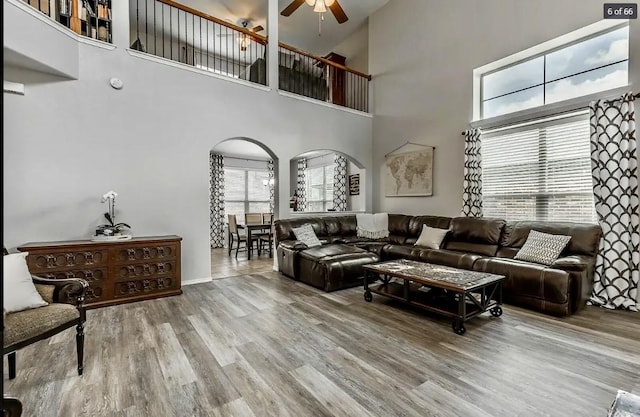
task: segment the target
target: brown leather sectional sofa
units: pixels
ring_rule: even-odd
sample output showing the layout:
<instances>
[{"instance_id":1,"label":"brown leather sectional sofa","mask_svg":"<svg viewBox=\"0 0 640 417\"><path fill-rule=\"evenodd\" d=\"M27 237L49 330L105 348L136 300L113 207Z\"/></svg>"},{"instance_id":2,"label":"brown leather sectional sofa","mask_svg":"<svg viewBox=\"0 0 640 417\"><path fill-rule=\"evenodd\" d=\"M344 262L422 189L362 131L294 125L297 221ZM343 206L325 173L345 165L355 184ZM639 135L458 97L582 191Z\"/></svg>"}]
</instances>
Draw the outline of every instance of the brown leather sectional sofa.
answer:
<instances>
[{"instance_id":1,"label":"brown leather sectional sofa","mask_svg":"<svg viewBox=\"0 0 640 417\"><path fill-rule=\"evenodd\" d=\"M592 224L526 221L508 222L502 219L461 217L453 218L434 216L412 216L389 213L389 237L381 241L356 237L356 215L328 217L313 217L277 220L274 225L279 269L284 275L327 291L331 291L361 285L363 275L362 266L377 261L402 258L498 274L506 276L503 292L505 302L560 316L571 314L583 308L592 290L594 265L601 235L601 227ZM571 240L559 259L551 267L512 259L525 242L531 229L546 233L570 235ZM449 230L441 249L428 249L414 245L424 225ZM295 239L292 228L310 223L323 246L310 248Z\"/></svg>"}]
</instances>

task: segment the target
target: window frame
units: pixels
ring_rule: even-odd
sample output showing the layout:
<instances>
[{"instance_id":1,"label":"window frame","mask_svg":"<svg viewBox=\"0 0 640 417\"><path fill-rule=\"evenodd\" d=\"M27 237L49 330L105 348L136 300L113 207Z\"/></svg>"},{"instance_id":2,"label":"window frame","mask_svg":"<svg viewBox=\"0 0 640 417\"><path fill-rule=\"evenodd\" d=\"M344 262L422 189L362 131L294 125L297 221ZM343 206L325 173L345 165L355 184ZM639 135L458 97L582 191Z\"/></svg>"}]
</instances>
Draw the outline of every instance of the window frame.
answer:
<instances>
[{"instance_id":1,"label":"window frame","mask_svg":"<svg viewBox=\"0 0 640 417\"><path fill-rule=\"evenodd\" d=\"M333 197L330 199L327 198L327 168L332 168L333 172L332 178L335 174L335 163L331 163L329 164L325 164L312 166L308 166L305 170L305 181L306 193L307 207L309 207L310 203L318 203L322 202L322 212L328 212L328 207L327 209L328 204L333 204ZM309 171L313 169L317 169L321 168L323 173L322 175L323 179L322 188L322 199L314 200L310 198L311 194L310 189L311 188ZM316 211L309 211L312 212L318 212Z\"/></svg>"},{"instance_id":2,"label":"window frame","mask_svg":"<svg viewBox=\"0 0 640 417\"><path fill-rule=\"evenodd\" d=\"M588 40L629 25L629 20L620 21L608 19L599 21L595 23L527 49L477 68L473 72L473 119L470 127L491 127L511 123L540 118L564 111L571 111L586 107L589 102L595 99L617 97L628 90L629 84L615 89L602 91L572 98L500 115L483 118L482 113L483 108L482 81L485 76L540 57ZM543 88L548 82L544 79ZM631 62L629 57L626 62Z\"/></svg>"},{"instance_id":3,"label":"window frame","mask_svg":"<svg viewBox=\"0 0 640 417\"><path fill-rule=\"evenodd\" d=\"M244 213L251 213L249 208L251 203L265 203L268 205L270 201L269 199L265 200L249 200L249 188L248 184L249 178L249 172L267 172L268 174L268 169L254 168L247 168L230 166L228 167L224 167L225 170L243 171L244 177L244 200L235 200L227 199L226 195L224 200L225 204L225 216L227 215L226 210L226 203L244 203ZM244 224L244 215L240 218L236 220L238 224Z\"/></svg>"}]
</instances>

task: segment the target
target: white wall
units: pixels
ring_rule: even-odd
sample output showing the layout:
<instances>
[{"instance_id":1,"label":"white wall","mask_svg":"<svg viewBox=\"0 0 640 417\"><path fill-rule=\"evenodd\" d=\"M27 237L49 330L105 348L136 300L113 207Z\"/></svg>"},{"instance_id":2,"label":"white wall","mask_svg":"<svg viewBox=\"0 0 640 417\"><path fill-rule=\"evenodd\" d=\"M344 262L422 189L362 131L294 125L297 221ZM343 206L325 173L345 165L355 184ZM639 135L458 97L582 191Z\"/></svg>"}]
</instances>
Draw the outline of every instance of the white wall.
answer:
<instances>
[{"instance_id":1,"label":"white wall","mask_svg":"<svg viewBox=\"0 0 640 417\"><path fill-rule=\"evenodd\" d=\"M373 76L374 104L374 152L373 167L374 210L394 213L460 215L462 199L464 142L460 131L467 129L472 116L472 73L473 69L567 33L602 19L603 2L594 0L541 0L528 2L511 0L451 0L445 1L406 0L390 2L369 18L369 70ZM382 178L384 155L407 141L436 146L434 165L434 193L432 197L384 198ZM636 92L640 87L640 20L630 20L630 78Z\"/></svg>"},{"instance_id":2,"label":"white wall","mask_svg":"<svg viewBox=\"0 0 640 417\"><path fill-rule=\"evenodd\" d=\"M5 79L25 83L25 96L4 94L4 242L10 249L26 242L88 238L100 222L105 208L100 202L101 195L112 189L119 193L116 206L118 220L130 223L136 236L174 234L183 236L183 282L210 277L209 226L209 151L222 140L235 137L247 137L261 141L278 156L279 217L288 217L289 161L294 156L313 149L328 147L349 154L356 154L367 168L371 163L371 150L372 121L369 117L316 104L214 77L195 70L188 70L142 58L121 48L108 50L80 43L80 73L78 81L64 81L49 75L5 67ZM108 81L113 76L124 80L124 88L118 91L111 88Z\"/></svg>"}]
</instances>

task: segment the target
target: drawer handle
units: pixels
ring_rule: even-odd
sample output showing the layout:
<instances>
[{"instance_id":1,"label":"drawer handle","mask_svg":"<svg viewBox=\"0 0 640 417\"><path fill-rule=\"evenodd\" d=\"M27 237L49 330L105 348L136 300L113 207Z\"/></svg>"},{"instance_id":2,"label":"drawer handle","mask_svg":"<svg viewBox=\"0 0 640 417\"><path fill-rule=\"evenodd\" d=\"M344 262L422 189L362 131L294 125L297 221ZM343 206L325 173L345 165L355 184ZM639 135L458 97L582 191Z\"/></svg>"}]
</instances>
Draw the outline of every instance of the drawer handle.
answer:
<instances>
[{"instance_id":1,"label":"drawer handle","mask_svg":"<svg viewBox=\"0 0 640 417\"><path fill-rule=\"evenodd\" d=\"M74 278L75 278L75 276L74 272L69 271L71 272L66 272L65 275L67 279Z\"/></svg>"},{"instance_id":2,"label":"drawer handle","mask_svg":"<svg viewBox=\"0 0 640 417\"><path fill-rule=\"evenodd\" d=\"M158 278L157 281L158 289L164 289L165 287L165 279L163 278Z\"/></svg>"},{"instance_id":3,"label":"drawer handle","mask_svg":"<svg viewBox=\"0 0 640 417\"><path fill-rule=\"evenodd\" d=\"M93 271L88 270L86 271L85 272L85 278L88 280L92 280L94 277Z\"/></svg>"},{"instance_id":4,"label":"drawer handle","mask_svg":"<svg viewBox=\"0 0 640 417\"><path fill-rule=\"evenodd\" d=\"M129 260L135 260L135 249L128 249L127 252Z\"/></svg>"},{"instance_id":5,"label":"drawer handle","mask_svg":"<svg viewBox=\"0 0 640 417\"><path fill-rule=\"evenodd\" d=\"M147 292L152 290L151 285L149 280L143 280L143 291Z\"/></svg>"},{"instance_id":6,"label":"drawer handle","mask_svg":"<svg viewBox=\"0 0 640 417\"><path fill-rule=\"evenodd\" d=\"M136 266L131 265L127 266L129 275L135 275L135 267Z\"/></svg>"},{"instance_id":7,"label":"drawer handle","mask_svg":"<svg viewBox=\"0 0 640 417\"><path fill-rule=\"evenodd\" d=\"M127 285L128 289L128 293L130 294L138 292L137 286L136 286L135 282L128 282Z\"/></svg>"},{"instance_id":8,"label":"drawer handle","mask_svg":"<svg viewBox=\"0 0 640 417\"><path fill-rule=\"evenodd\" d=\"M93 264L94 262L94 257L92 252L85 252L84 254L86 261L87 264Z\"/></svg>"},{"instance_id":9,"label":"drawer handle","mask_svg":"<svg viewBox=\"0 0 640 417\"><path fill-rule=\"evenodd\" d=\"M165 273L165 263L159 263L157 264L158 272L159 273Z\"/></svg>"},{"instance_id":10,"label":"drawer handle","mask_svg":"<svg viewBox=\"0 0 640 417\"><path fill-rule=\"evenodd\" d=\"M144 264L143 267L143 274L145 275L149 275L151 274L150 270L150 266L148 264Z\"/></svg>"},{"instance_id":11,"label":"drawer handle","mask_svg":"<svg viewBox=\"0 0 640 417\"><path fill-rule=\"evenodd\" d=\"M158 254L159 257L164 257L165 255L165 248L163 247L159 247L157 248Z\"/></svg>"},{"instance_id":12,"label":"drawer handle","mask_svg":"<svg viewBox=\"0 0 640 417\"><path fill-rule=\"evenodd\" d=\"M67 253L66 256L67 265L70 266L76 265L75 264L76 262L76 258L75 254L71 253Z\"/></svg>"},{"instance_id":13,"label":"drawer handle","mask_svg":"<svg viewBox=\"0 0 640 417\"><path fill-rule=\"evenodd\" d=\"M47 266L48 268L52 268L56 267L56 259L54 255L52 255L50 254L46 256Z\"/></svg>"},{"instance_id":14,"label":"drawer handle","mask_svg":"<svg viewBox=\"0 0 640 417\"><path fill-rule=\"evenodd\" d=\"M145 247L144 249L143 247L143 255L144 259L149 259L151 257L150 250L150 249Z\"/></svg>"}]
</instances>

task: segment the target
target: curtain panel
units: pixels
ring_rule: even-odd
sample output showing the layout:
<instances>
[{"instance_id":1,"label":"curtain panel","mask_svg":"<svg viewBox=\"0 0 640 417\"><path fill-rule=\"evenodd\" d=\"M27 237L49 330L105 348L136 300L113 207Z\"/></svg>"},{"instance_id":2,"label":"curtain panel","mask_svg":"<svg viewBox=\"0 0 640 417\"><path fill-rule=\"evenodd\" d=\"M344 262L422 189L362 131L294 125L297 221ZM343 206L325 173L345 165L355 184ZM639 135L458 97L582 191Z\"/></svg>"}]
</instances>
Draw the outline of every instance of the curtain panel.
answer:
<instances>
[{"instance_id":1,"label":"curtain panel","mask_svg":"<svg viewBox=\"0 0 640 417\"><path fill-rule=\"evenodd\" d=\"M603 100L595 101L590 104L591 148L591 162L594 199L599 222L603 232L595 269L594 288L590 303L612 309L617 308L638 311L638 287L640 279L640 207L638 181L638 155L634 108L634 94L628 93L619 99L611 101Z\"/></svg>"},{"instance_id":2,"label":"curtain panel","mask_svg":"<svg viewBox=\"0 0 640 417\"><path fill-rule=\"evenodd\" d=\"M274 213L275 207L275 180L274 161L270 159L268 162L268 177L269 199L269 207L270 213Z\"/></svg>"},{"instance_id":3,"label":"curtain panel","mask_svg":"<svg viewBox=\"0 0 640 417\"><path fill-rule=\"evenodd\" d=\"M225 217L224 188L224 159L222 155L214 153L210 153L210 242L211 248L219 248L224 247L226 234Z\"/></svg>"},{"instance_id":4,"label":"curtain panel","mask_svg":"<svg viewBox=\"0 0 640 417\"><path fill-rule=\"evenodd\" d=\"M334 169L333 198L333 208L339 212L347 211L347 171L348 161L346 157L336 153L334 161L335 165Z\"/></svg>"},{"instance_id":5,"label":"curtain panel","mask_svg":"<svg viewBox=\"0 0 640 417\"><path fill-rule=\"evenodd\" d=\"M306 190L306 181L305 174L307 166L307 162L305 158L297 160L297 184L296 191L297 203L294 211L305 211L307 207Z\"/></svg>"},{"instance_id":6,"label":"curtain panel","mask_svg":"<svg viewBox=\"0 0 640 417\"><path fill-rule=\"evenodd\" d=\"M463 202L462 215L472 217L483 217L482 194L482 180L481 135L481 130L477 128L465 131L464 168L463 197Z\"/></svg>"}]
</instances>

